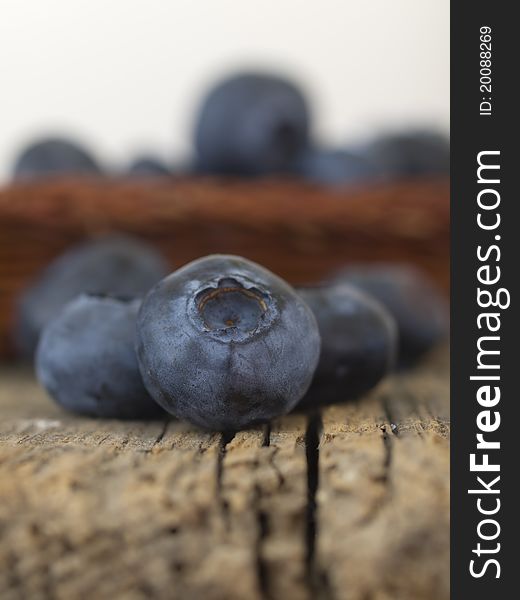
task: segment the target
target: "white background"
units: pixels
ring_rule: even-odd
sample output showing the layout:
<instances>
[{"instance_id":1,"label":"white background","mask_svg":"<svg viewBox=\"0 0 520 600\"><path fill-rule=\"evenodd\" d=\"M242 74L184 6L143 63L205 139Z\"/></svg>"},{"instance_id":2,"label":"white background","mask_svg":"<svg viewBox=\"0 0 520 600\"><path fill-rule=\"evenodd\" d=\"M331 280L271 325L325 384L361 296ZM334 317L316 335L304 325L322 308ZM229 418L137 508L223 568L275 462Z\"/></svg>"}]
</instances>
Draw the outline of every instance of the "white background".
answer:
<instances>
[{"instance_id":1,"label":"white background","mask_svg":"<svg viewBox=\"0 0 520 600\"><path fill-rule=\"evenodd\" d=\"M194 113L201 93L217 77L234 69L251 66L273 69L291 74L306 86L314 109L317 136L330 143L345 144L384 127L388 129L407 124L424 124L449 129L449 0L15 0L0 0L0 178L6 175L16 149L33 136L48 132L71 132L93 147L103 159L114 165L125 163L135 151L154 150L165 158L189 155Z\"/></svg>"}]
</instances>

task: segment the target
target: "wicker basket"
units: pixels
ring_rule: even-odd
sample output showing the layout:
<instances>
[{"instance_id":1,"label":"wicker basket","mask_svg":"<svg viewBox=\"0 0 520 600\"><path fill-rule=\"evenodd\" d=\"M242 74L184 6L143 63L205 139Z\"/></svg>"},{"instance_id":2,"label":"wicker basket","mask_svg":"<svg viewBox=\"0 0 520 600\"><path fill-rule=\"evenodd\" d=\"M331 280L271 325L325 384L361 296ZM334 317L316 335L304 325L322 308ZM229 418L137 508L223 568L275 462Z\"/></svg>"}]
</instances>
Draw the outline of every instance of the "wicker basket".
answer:
<instances>
[{"instance_id":1,"label":"wicker basket","mask_svg":"<svg viewBox=\"0 0 520 600\"><path fill-rule=\"evenodd\" d=\"M69 246L87 237L114 231L126 232L147 240L159 248L170 260L173 268L202 255L218 252L243 255L264 265L294 284L309 283L319 280L348 262L392 260L413 262L434 277L445 290L449 284L449 185L446 180L404 182L333 190L289 180L240 181L207 179L117 180L73 178L11 185L0 191L0 357L8 357L12 351L10 337L17 294L49 261Z\"/></svg>"}]
</instances>

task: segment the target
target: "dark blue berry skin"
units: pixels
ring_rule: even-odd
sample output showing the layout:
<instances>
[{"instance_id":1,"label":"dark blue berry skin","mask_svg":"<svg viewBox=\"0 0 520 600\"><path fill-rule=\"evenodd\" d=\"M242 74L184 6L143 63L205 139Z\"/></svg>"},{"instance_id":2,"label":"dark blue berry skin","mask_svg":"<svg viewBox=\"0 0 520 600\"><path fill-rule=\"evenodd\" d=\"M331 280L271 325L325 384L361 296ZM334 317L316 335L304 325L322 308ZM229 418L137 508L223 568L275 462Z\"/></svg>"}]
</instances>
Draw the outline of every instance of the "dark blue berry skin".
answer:
<instances>
[{"instance_id":1,"label":"dark blue berry skin","mask_svg":"<svg viewBox=\"0 0 520 600\"><path fill-rule=\"evenodd\" d=\"M402 264L376 264L374 265L355 265L346 269L339 274L337 280L356 286L379 301L393 317L397 323L399 338L399 349L398 362L400 367L406 367L414 364L435 345L447 337L449 330L449 311L447 301L431 281L416 268Z\"/></svg>"},{"instance_id":2,"label":"dark blue berry skin","mask_svg":"<svg viewBox=\"0 0 520 600\"><path fill-rule=\"evenodd\" d=\"M84 148L72 140L57 138L50 138L37 141L26 147L17 158L13 168L13 178L18 179L27 179L50 175L77 174L97 175L101 174L101 168L93 156Z\"/></svg>"},{"instance_id":3,"label":"dark blue berry skin","mask_svg":"<svg viewBox=\"0 0 520 600\"><path fill-rule=\"evenodd\" d=\"M21 356L27 359L32 359L42 328L57 315L65 304L81 293L109 293L131 297L142 296L158 281L168 273L168 266L162 257L153 249L146 244L133 238L120 235L112 235L84 243L71 249L52 262L39 277L20 297L17 309L18 315L15 332L15 341Z\"/></svg>"},{"instance_id":4,"label":"dark blue berry skin","mask_svg":"<svg viewBox=\"0 0 520 600\"><path fill-rule=\"evenodd\" d=\"M115 298L81 295L65 306L58 316L47 325L42 334L36 356L36 370L38 379L57 403L66 409L87 416L124 419L153 418L164 416L163 412L146 391L139 370L135 353L136 321L140 300L124 300Z\"/></svg>"},{"instance_id":5,"label":"dark blue berry skin","mask_svg":"<svg viewBox=\"0 0 520 600\"><path fill-rule=\"evenodd\" d=\"M297 410L311 410L323 406L358 398L376 386L393 368L397 352L397 332L395 322L385 309L375 300L354 287L344 284L339 284L314 288L304 288L297 291L313 311L317 321L322 342L320 360L312 383L307 393L297 406Z\"/></svg>"},{"instance_id":6,"label":"dark blue berry skin","mask_svg":"<svg viewBox=\"0 0 520 600\"><path fill-rule=\"evenodd\" d=\"M128 172L131 176L140 177L167 176L172 174L169 168L157 158L150 156L143 156L134 160L129 167Z\"/></svg>"},{"instance_id":7,"label":"dark blue berry skin","mask_svg":"<svg viewBox=\"0 0 520 600\"><path fill-rule=\"evenodd\" d=\"M246 175L266 174L288 170L295 157L307 146L309 131L309 115L306 102L300 90L291 82L280 77L258 73L242 73L224 80L211 90L204 100L197 119L195 136L198 172Z\"/></svg>"},{"instance_id":8,"label":"dark blue berry skin","mask_svg":"<svg viewBox=\"0 0 520 600\"><path fill-rule=\"evenodd\" d=\"M386 177L391 178L444 175L448 175L450 168L450 147L449 140L439 132L426 131L412 131L385 135L378 138L367 149L368 154Z\"/></svg>"},{"instance_id":9,"label":"dark blue berry skin","mask_svg":"<svg viewBox=\"0 0 520 600\"><path fill-rule=\"evenodd\" d=\"M317 325L312 312L291 287L278 277L257 264L237 256L213 255L194 261L164 279L152 289L143 302L138 319L138 358L145 385L157 402L170 413L203 428L222 431L238 430L290 412L307 391L319 359L320 340Z\"/></svg>"},{"instance_id":10,"label":"dark blue berry skin","mask_svg":"<svg viewBox=\"0 0 520 600\"><path fill-rule=\"evenodd\" d=\"M340 186L370 181L378 179L381 174L377 166L361 153L347 150L319 149L309 149L296 159L294 172L315 183L333 186Z\"/></svg>"}]
</instances>

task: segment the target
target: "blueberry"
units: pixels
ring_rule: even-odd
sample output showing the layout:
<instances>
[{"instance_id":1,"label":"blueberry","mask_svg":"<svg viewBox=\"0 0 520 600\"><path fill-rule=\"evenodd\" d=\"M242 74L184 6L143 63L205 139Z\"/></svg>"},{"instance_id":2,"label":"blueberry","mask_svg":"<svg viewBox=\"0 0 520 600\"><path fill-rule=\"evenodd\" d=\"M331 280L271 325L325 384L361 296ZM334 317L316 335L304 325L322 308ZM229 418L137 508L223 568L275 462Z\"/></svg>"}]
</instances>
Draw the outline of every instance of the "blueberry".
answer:
<instances>
[{"instance_id":1,"label":"blueberry","mask_svg":"<svg viewBox=\"0 0 520 600\"><path fill-rule=\"evenodd\" d=\"M152 156L143 156L135 159L131 164L128 170L128 173L133 176L143 177L154 176L166 176L171 175L170 169L162 162L159 159Z\"/></svg>"},{"instance_id":2,"label":"blueberry","mask_svg":"<svg viewBox=\"0 0 520 600\"><path fill-rule=\"evenodd\" d=\"M243 73L228 78L212 89L206 97L199 112L195 134L195 143L199 171L248 175L261 174L287 170L293 160L307 145L309 129L309 114L304 96L295 84L280 77L258 73Z\"/></svg>"},{"instance_id":3,"label":"blueberry","mask_svg":"<svg viewBox=\"0 0 520 600\"><path fill-rule=\"evenodd\" d=\"M413 364L436 344L447 336L449 327L447 301L431 281L414 267L402 264L353 265L341 272L337 279L358 287L375 298L386 307L397 323L399 338L399 364L403 367Z\"/></svg>"},{"instance_id":4,"label":"blueberry","mask_svg":"<svg viewBox=\"0 0 520 600\"><path fill-rule=\"evenodd\" d=\"M450 164L450 149L449 140L443 135L434 131L420 130L385 135L378 138L368 147L368 152L372 159L387 177L410 177L426 175L438 175L449 174Z\"/></svg>"},{"instance_id":5,"label":"blueberry","mask_svg":"<svg viewBox=\"0 0 520 600\"><path fill-rule=\"evenodd\" d=\"M19 155L15 162L13 169L13 175L15 179L24 178L31 178L40 176L62 174L101 174L101 169L94 157L84 148L74 141L60 138L49 138L36 141L25 148Z\"/></svg>"},{"instance_id":6,"label":"blueberry","mask_svg":"<svg viewBox=\"0 0 520 600\"><path fill-rule=\"evenodd\" d=\"M58 316L44 328L36 354L36 371L39 380L56 402L67 409L84 415L109 418L129 418L156 417L164 414L145 389L139 370L135 351L136 321L140 300L81 295L65 306Z\"/></svg>"},{"instance_id":7,"label":"blueberry","mask_svg":"<svg viewBox=\"0 0 520 600\"><path fill-rule=\"evenodd\" d=\"M336 186L351 184L377 179L379 175L376 165L360 152L348 150L320 149L310 149L300 154L295 163L295 172L315 183Z\"/></svg>"},{"instance_id":8,"label":"blueberry","mask_svg":"<svg viewBox=\"0 0 520 600\"><path fill-rule=\"evenodd\" d=\"M307 391L319 358L320 339L316 322L312 312L291 287L278 277L262 267L241 257L214 255L194 261L162 280L145 298L138 317L138 357L145 385L157 402L170 413L204 428L223 431L240 429L286 413L292 409Z\"/></svg>"},{"instance_id":9,"label":"blueberry","mask_svg":"<svg viewBox=\"0 0 520 600\"><path fill-rule=\"evenodd\" d=\"M84 243L71 249L51 263L40 276L21 296L18 303L18 316L15 332L15 341L22 357L29 359L33 356L41 330L51 319L57 315L66 303L82 292L107 293L131 296L142 296L169 271L162 257L146 244L129 237L118 235L113 235Z\"/></svg>"},{"instance_id":10,"label":"blueberry","mask_svg":"<svg viewBox=\"0 0 520 600\"><path fill-rule=\"evenodd\" d=\"M299 409L309 409L357 398L373 388L393 367L397 350L397 332L394 320L378 302L354 287L341 284L299 290L300 295L313 311L317 321L322 342L320 360L312 383L307 393L297 407Z\"/></svg>"}]
</instances>

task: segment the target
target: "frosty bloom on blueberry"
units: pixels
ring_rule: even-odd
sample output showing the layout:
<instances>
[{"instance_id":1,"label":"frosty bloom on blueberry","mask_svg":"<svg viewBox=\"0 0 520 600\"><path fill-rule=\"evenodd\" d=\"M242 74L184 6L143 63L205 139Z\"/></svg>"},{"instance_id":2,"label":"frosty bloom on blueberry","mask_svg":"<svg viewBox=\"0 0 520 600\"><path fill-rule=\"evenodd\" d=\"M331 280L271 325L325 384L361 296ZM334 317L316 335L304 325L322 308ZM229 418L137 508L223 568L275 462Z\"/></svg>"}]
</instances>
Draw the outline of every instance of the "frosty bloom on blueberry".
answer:
<instances>
[{"instance_id":1,"label":"frosty bloom on blueberry","mask_svg":"<svg viewBox=\"0 0 520 600\"><path fill-rule=\"evenodd\" d=\"M195 133L195 143L198 167L202 172L254 175L288 170L296 156L306 147L309 138L310 118L304 95L294 83L281 77L263 73L248 72L236 74L222 81L209 91L199 111Z\"/></svg>"},{"instance_id":2,"label":"frosty bloom on blueberry","mask_svg":"<svg viewBox=\"0 0 520 600\"><path fill-rule=\"evenodd\" d=\"M299 289L299 293L313 311L318 323L322 344L319 364L309 391L298 405L298 409L311 409L360 397L374 387L387 375L394 364L397 352L397 329L393 318L379 302L356 288L342 283L320 287Z\"/></svg>"},{"instance_id":3,"label":"frosty bloom on blueberry","mask_svg":"<svg viewBox=\"0 0 520 600\"><path fill-rule=\"evenodd\" d=\"M14 332L16 344L20 354L25 358L32 359L41 332L47 323L59 314L64 305L82 293L101 293L122 296L142 297L158 281L167 274L167 265L162 256L144 242L128 236L115 234L103 236L80 244L71 248L51 262L33 283L19 297L17 309L18 316Z\"/></svg>"},{"instance_id":4,"label":"frosty bloom on blueberry","mask_svg":"<svg viewBox=\"0 0 520 600\"><path fill-rule=\"evenodd\" d=\"M135 177L142 177L165 176L171 175L172 173L169 167L157 157L149 155L144 155L138 157L133 160L128 169L128 175Z\"/></svg>"},{"instance_id":5,"label":"frosty bloom on blueberry","mask_svg":"<svg viewBox=\"0 0 520 600\"><path fill-rule=\"evenodd\" d=\"M108 418L134 418L158 417L164 414L147 392L141 378L135 353L135 330L137 313L141 300L82 294L65 306L58 316L44 328L36 354L36 371L39 380L56 402L67 409L84 415Z\"/></svg>"},{"instance_id":6,"label":"frosty bloom on blueberry","mask_svg":"<svg viewBox=\"0 0 520 600\"><path fill-rule=\"evenodd\" d=\"M352 285L370 295L382 304L395 320L398 329L399 343L398 364L402 367L407 367L412 365L447 336L449 329L449 312L447 302L433 283L420 271L411 265L395 263L381 263L370 265L351 265L338 274L335 281Z\"/></svg>"},{"instance_id":7,"label":"frosty bloom on blueberry","mask_svg":"<svg viewBox=\"0 0 520 600\"><path fill-rule=\"evenodd\" d=\"M252 262L236 256L214 255L194 261L159 282L147 295L139 312L138 323L138 359L146 387L160 405L174 415L205 428L217 430L235 430L266 421L290 411L304 395L310 384L319 359L320 339L316 322L311 310L289 285L271 272Z\"/></svg>"},{"instance_id":8,"label":"frosty bloom on blueberry","mask_svg":"<svg viewBox=\"0 0 520 600\"><path fill-rule=\"evenodd\" d=\"M74 174L99 175L102 171L96 160L88 150L75 141L64 138L48 138L36 141L24 148L17 158L13 168L13 175L15 179L24 179L63 174Z\"/></svg>"}]
</instances>

